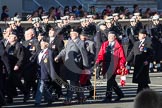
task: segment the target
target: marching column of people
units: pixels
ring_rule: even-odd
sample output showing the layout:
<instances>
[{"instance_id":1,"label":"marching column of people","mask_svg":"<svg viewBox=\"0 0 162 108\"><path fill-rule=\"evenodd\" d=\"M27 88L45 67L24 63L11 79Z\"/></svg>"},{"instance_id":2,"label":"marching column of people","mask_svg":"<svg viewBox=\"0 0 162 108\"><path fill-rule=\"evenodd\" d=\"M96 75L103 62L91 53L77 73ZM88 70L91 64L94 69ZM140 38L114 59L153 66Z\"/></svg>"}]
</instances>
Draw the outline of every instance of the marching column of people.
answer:
<instances>
[{"instance_id":1,"label":"marching column of people","mask_svg":"<svg viewBox=\"0 0 162 108\"><path fill-rule=\"evenodd\" d=\"M118 21L118 14L116 13L112 16L106 16L104 20L97 24L94 22L93 15L87 16L87 18L80 19L81 25L77 26L70 25L68 16L61 17L61 20L57 20L55 27L48 24L48 16L43 16L43 25L41 22L40 18L33 18L33 27L27 28L25 31L21 24L21 20L16 18L9 22L7 27L3 33L3 38L0 42L0 70L1 68L0 76L0 105L3 105L13 103L13 98L19 95L18 88L24 95L23 102L28 102L32 95L35 100L35 106L40 106L43 97L49 106L53 101L58 100L63 96L62 87L63 85L67 90L67 95L66 93L64 104L68 105L72 103L74 93L77 93L77 97L78 103L84 103L86 99L92 98L95 94L91 80L95 67L96 69L98 79L101 75L105 78L107 78L107 84L106 95L103 101L107 103L112 101L112 94L113 90L117 94L117 98L113 101L118 101L125 96L115 79L117 75L125 76L125 73L117 73L122 68L126 68L126 64L130 66L134 66L133 78L132 83L138 83L137 94L144 89L149 88L149 83L151 83L149 76L149 64L156 61L157 65L157 70L160 71L161 67L160 63L161 59L162 33L161 26L158 16L152 16L152 25L149 36L145 29L143 29L143 25L139 20L139 13L136 13L130 20L130 26L124 28ZM83 92L87 88L89 91L89 96L85 97ZM152 73L153 66L150 69ZM68 41L66 44L64 40Z\"/></svg>"}]
</instances>

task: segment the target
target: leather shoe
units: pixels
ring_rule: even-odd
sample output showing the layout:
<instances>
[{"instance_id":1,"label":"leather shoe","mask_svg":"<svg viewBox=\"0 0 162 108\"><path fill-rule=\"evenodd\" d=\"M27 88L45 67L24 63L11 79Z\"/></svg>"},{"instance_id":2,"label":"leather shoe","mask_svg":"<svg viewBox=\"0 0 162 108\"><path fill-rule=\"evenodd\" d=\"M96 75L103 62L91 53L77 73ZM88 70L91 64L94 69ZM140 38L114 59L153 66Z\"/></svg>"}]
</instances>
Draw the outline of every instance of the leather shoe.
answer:
<instances>
[{"instance_id":1,"label":"leather shoe","mask_svg":"<svg viewBox=\"0 0 162 108\"><path fill-rule=\"evenodd\" d=\"M79 100L78 98L78 103L81 104L82 104L87 100L84 98L80 98Z\"/></svg>"},{"instance_id":2,"label":"leather shoe","mask_svg":"<svg viewBox=\"0 0 162 108\"><path fill-rule=\"evenodd\" d=\"M101 101L104 103L110 103L112 100L109 98L105 97L104 100Z\"/></svg>"},{"instance_id":3,"label":"leather shoe","mask_svg":"<svg viewBox=\"0 0 162 108\"><path fill-rule=\"evenodd\" d=\"M40 107L40 104L39 103L35 103L34 106L36 107Z\"/></svg>"},{"instance_id":4,"label":"leather shoe","mask_svg":"<svg viewBox=\"0 0 162 108\"><path fill-rule=\"evenodd\" d=\"M70 105L71 104L71 100L68 99L64 101L65 106L66 105Z\"/></svg>"},{"instance_id":5,"label":"leather shoe","mask_svg":"<svg viewBox=\"0 0 162 108\"><path fill-rule=\"evenodd\" d=\"M113 100L116 101L114 102L120 101L121 98L124 98L124 95L120 96L119 96Z\"/></svg>"},{"instance_id":6,"label":"leather shoe","mask_svg":"<svg viewBox=\"0 0 162 108\"><path fill-rule=\"evenodd\" d=\"M13 99L11 98L7 98L6 100L7 104L12 104L13 103Z\"/></svg>"}]
</instances>

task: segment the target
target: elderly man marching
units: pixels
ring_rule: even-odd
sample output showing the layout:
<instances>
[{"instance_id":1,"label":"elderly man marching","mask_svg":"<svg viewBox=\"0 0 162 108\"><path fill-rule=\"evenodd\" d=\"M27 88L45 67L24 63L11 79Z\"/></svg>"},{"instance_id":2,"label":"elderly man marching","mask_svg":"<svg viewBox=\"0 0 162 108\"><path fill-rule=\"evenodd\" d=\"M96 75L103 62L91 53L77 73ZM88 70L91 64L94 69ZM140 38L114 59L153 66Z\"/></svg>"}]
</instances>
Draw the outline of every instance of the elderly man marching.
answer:
<instances>
[{"instance_id":1,"label":"elderly man marching","mask_svg":"<svg viewBox=\"0 0 162 108\"><path fill-rule=\"evenodd\" d=\"M107 85L106 96L103 102L111 102L112 100L112 90L114 90L117 95L117 98L113 101L119 101L122 97L123 99L124 95L122 91L119 87L116 81L115 80L117 73L118 75L117 71L118 69L125 68L126 59L124 53L124 51L120 43L117 41L116 36L114 31L110 31L108 34L108 41L104 42L101 47L97 58L96 63L97 64L101 62L102 62L103 66L102 69L103 67L102 73L103 75L107 74ZM126 73L120 73L124 75Z\"/></svg>"},{"instance_id":2,"label":"elderly man marching","mask_svg":"<svg viewBox=\"0 0 162 108\"><path fill-rule=\"evenodd\" d=\"M55 61L57 61L63 57L65 58L64 63L64 72L62 77L66 79L66 80L70 80L70 84L68 88L67 86L67 96L65 102L65 104L71 104L72 96L75 91L77 94L78 101L79 103L83 103L84 101L84 96L83 91L77 91L77 88L80 88L80 76L83 70L88 68L89 67L88 63L88 59L86 50L84 46L84 42L80 40L78 36L77 30L76 28L72 28L70 34L71 39L69 39L67 43L65 48L56 56Z\"/></svg>"}]
</instances>

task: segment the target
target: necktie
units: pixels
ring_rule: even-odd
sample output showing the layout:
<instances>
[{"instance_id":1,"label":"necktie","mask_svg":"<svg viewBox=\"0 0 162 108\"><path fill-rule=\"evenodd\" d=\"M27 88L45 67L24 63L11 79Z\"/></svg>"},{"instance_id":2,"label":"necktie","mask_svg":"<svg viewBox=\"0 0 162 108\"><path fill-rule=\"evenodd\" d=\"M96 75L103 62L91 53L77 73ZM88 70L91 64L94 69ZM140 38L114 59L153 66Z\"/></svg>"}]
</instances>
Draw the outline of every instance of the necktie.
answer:
<instances>
[{"instance_id":1,"label":"necktie","mask_svg":"<svg viewBox=\"0 0 162 108\"><path fill-rule=\"evenodd\" d=\"M140 48L143 42L141 41L140 40L139 48Z\"/></svg>"}]
</instances>

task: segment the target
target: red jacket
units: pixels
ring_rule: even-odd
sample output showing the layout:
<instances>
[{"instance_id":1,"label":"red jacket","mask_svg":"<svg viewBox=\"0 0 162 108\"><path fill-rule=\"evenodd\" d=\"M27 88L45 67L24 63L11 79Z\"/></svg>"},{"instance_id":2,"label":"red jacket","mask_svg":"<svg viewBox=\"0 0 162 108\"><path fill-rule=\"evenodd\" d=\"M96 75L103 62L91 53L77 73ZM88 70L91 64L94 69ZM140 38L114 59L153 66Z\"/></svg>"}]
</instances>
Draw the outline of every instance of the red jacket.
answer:
<instances>
[{"instance_id":1,"label":"red jacket","mask_svg":"<svg viewBox=\"0 0 162 108\"><path fill-rule=\"evenodd\" d=\"M110 66L109 64L109 69L105 69L106 64L107 65L105 61L105 59L106 49L109 44L109 42L107 41L103 43L98 54L98 56L96 62L97 63L103 62L101 63L103 63L102 72L103 76L108 70L108 72L110 71L114 73L115 75L117 70L118 69L122 66L124 66L126 62L126 58L125 57L123 48L120 43L116 40L115 39L115 44L113 49L114 51L113 55L110 56L114 59L111 59Z\"/></svg>"}]
</instances>

